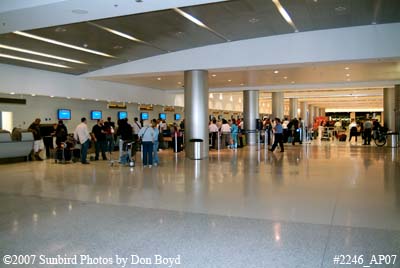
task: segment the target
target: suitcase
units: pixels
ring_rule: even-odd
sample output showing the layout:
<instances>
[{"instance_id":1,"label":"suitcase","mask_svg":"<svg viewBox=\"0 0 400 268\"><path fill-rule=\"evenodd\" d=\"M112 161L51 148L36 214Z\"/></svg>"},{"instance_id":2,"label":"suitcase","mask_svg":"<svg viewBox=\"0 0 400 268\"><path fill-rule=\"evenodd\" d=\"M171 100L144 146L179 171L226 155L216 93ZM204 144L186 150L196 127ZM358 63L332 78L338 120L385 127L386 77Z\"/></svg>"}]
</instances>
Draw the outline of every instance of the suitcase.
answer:
<instances>
[{"instance_id":1,"label":"suitcase","mask_svg":"<svg viewBox=\"0 0 400 268\"><path fill-rule=\"evenodd\" d=\"M339 141L344 142L346 141L347 137L347 135L345 134L341 134L339 137Z\"/></svg>"}]
</instances>

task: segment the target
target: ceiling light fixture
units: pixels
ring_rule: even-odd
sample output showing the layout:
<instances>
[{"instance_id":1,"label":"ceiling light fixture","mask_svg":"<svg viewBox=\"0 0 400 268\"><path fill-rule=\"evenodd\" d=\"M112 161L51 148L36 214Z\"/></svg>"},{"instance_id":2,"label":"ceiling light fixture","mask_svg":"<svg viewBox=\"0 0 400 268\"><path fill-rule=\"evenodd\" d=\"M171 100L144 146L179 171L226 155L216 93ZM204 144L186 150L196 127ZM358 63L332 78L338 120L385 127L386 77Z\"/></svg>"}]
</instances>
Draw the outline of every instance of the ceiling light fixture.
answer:
<instances>
[{"instance_id":1,"label":"ceiling light fixture","mask_svg":"<svg viewBox=\"0 0 400 268\"><path fill-rule=\"evenodd\" d=\"M349 77L350 77L350 74L347 73L346 76Z\"/></svg>"},{"instance_id":2,"label":"ceiling light fixture","mask_svg":"<svg viewBox=\"0 0 400 268\"><path fill-rule=\"evenodd\" d=\"M174 8L173 10L182 16L199 26L208 30L216 35L222 39L228 42L230 42L230 40L221 34L212 29L206 25L198 19L189 14L178 8Z\"/></svg>"},{"instance_id":3,"label":"ceiling light fixture","mask_svg":"<svg viewBox=\"0 0 400 268\"><path fill-rule=\"evenodd\" d=\"M92 22L88 22L89 24L101 29L102 29L113 34L127 39L132 41L147 45L158 49L165 52L169 52L168 51L161 48L152 44L142 40L135 37L119 31L106 27L102 26Z\"/></svg>"},{"instance_id":4,"label":"ceiling light fixture","mask_svg":"<svg viewBox=\"0 0 400 268\"><path fill-rule=\"evenodd\" d=\"M351 68L346 66L346 67L343 69L348 70Z\"/></svg>"},{"instance_id":5,"label":"ceiling light fixture","mask_svg":"<svg viewBox=\"0 0 400 268\"><path fill-rule=\"evenodd\" d=\"M11 46L4 45L0 44L0 48L16 51L29 54L45 57L61 60L70 62L74 63L83 64L87 64L87 63L80 61L72 59L61 57L49 54L37 52L35 51L24 49Z\"/></svg>"},{"instance_id":6,"label":"ceiling light fixture","mask_svg":"<svg viewBox=\"0 0 400 268\"><path fill-rule=\"evenodd\" d=\"M224 94L220 93L219 98L221 100L223 100L223 95Z\"/></svg>"},{"instance_id":7,"label":"ceiling light fixture","mask_svg":"<svg viewBox=\"0 0 400 268\"><path fill-rule=\"evenodd\" d=\"M287 80L289 78L286 76L284 76L283 79Z\"/></svg>"},{"instance_id":8,"label":"ceiling light fixture","mask_svg":"<svg viewBox=\"0 0 400 268\"><path fill-rule=\"evenodd\" d=\"M293 29L297 32L299 31L296 26L287 12L283 7L279 1L280 0L272 0L272 1L275 5L282 16L286 21L289 25L291 25Z\"/></svg>"},{"instance_id":9,"label":"ceiling light fixture","mask_svg":"<svg viewBox=\"0 0 400 268\"><path fill-rule=\"evenodd\" d=\"M32 97L35 97L37 95L35 94L31 94Z\"/></svg>"},{"instance_id":10,"label":"ceiling light fixture","mask_svg":"<svg viewBox=\"0 0 400 268\"><path fill-rule=\"evenodd\" d=\"M159 81L163 79L160 77L157 78L158 82Z\"/></svg>"},{"instance_id":11,"label":"ceiling light fixture","mask_svg":"<svg viewBox=\"0 0 400 268\"><path fill-rule=\"evenodd\" d=\"M15 95L15 92L10 92L10 95Z\"/></svg>"},{"instance_id":12,"label":"ceiling light fixture","mask_svg":"<svg viewBox=\"0 0 400 268\"><path fill-rule=\"evenodd\" d=\"M230 80L229 78L228 82L232 82L231 78Z\"/></svg>"},{"instance_id":13,"label":"ceiling light fixture","mask_svg":"<svg viewBox=\"0 0 400 268\"><path fill-rule=\"evenodd\" d=\"M55 40L42 37L24 32L19 31L15 31L12 33L19 35L30 38L34 39L53 44L66 47L73 49L82 51L106 57L113 58L114 58L114 56L104 53L94 50L88 49L73 45L61 42Z\"/></svg>"},{"instance_id":14,"label":"ceiling light fixture","mask_svg":"<svg viewBox=\"0 0 400 268\"><path fill-rule=\"evenodd\" d=\"M181 85L183 83L179 81L178 84Z\"/></svg>"},{"instance_id":15,"label":"ceiling light fixture","mask_svg":"<svg viewBox=\"0 0 400 268\"><path fill-rule=\"evenodd\" d=\"M210 93L209 96L210 99L213 99L213 93Z\"/></svg>"},{"instance_id":16,"label":"ceiling light fixture","mask_svg":"<svg viewBox=\"0 0 400 268\"><path fill-rule=\"evenodd\" d=\"M230 101L233 102L233 96L231 94L230 99Z\"/></svg>"},{"instance_id":17,"label":"ceiling light fixture","mask_svg":"<svg viewBox=\"0 0 400 268\"><path fill-rule=\"evenodd\" d=\"M217 75L216 74L212 74L212 77L216 77Z\"/></svg>"},{"instance_id":18,"label":"ceiling light fixture","mask_svg":"<svg viewBox=\"0 0 400 268\"><path fill-rule=\"evenodd\" d=\"M274 70L274 74L278 74L280 72L278 70Z\"/></svg>"},{"instance_id":19,"label":"ceiling light fixture","mask_svg":"<svg viewBox=\"0 0 400 268\"><path fill-rule=\"evenodd\" d=\"M19 57L6 54L4 54L0 53L0 57L6 58L23 61L40 64L45 65L54 66L52 67L68 68L72 68L70 67L65 65L52 63L51 62L47 62L35 60L27 58Z\"/></svg>"}]
</instances>

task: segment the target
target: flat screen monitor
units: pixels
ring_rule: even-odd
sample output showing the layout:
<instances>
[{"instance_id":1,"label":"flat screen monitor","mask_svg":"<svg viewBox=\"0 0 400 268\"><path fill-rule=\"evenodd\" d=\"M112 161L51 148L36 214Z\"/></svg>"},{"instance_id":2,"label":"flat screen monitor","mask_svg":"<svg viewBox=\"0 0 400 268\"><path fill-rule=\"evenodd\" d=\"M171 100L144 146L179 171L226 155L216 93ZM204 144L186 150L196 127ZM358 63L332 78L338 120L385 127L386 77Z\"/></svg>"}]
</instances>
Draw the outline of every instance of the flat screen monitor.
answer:
<instances>
[{"instance_id":1,"label":"flat screen monitor","mask_svg":"<svg viewBox=\"0 0 400 268\"><path fill-rule=\"evenodd\" d=\"M167 117L165 113L160 113L159 115L159 119L164 120L166 120Z\"/></svg>"},{"instance_id":2,"label":"flat screen monitor","mask_svg":"<svg viewBox=\"0 0 400 268\"><path fill-rule=\"evenodd\" d=\"M94 110L92 110L91 113L91 120L98 120L102 119L102 111Z\"/></svg>"},{"instance_id":3,"label":"flat screen monitor","mask_svg":"<svg viewBox=\"0 0 400 268\"><path fill-rule=\"evenodd\" d=\"M128 117L128 115L126 111L119 111L118 114L118 119L120 120L124 119Z\"/></svg>"},{"instance_id":4,"label":"flat screen monitor","mask_svg":"<svg viewBox=\"0 0 400 268\"><path fill-rule=\"evenodd\" d=\"M181 120L181 115L179 113L175 113L177 114L174 114L174 120Z\"/></svg>"},{"instance_id":5,"label":"flat screen monitor","mask_svg":"<svg viewBox=\"0 0 400 268\"><path fill-rule=\"evenodd\" d=\"M146 112L142 112L140 115L140 119L143 120L148 120L149 118L149 114Z\"/></svg>"},{"instance_id":6,"label":"flat screen monitor","mask_svg":"<svg viewBox=\"0 0 400 268\"><path fill-rule=\"evenodd\" d=\"M57 114L58 116L58 120L71 120L71 110L69 109L58 109L58 113Z\"/></svg>"}]
</instances>

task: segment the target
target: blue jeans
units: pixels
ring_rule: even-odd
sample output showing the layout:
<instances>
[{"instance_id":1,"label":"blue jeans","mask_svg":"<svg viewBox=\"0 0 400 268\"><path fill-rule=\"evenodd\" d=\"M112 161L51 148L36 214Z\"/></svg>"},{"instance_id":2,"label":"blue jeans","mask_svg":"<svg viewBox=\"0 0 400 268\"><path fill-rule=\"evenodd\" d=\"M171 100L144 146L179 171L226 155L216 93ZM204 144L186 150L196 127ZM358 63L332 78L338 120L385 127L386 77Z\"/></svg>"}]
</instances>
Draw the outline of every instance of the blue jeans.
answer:
<instances>
[{"instance_id":1,"label":"blue jeans","mask_svg":"<svg viewBox=\"0 0 400 268\"><path fill-rule=\"evenodd\" d=\"M114 150L114 144L115 144L113 135L107 135L106 140L107 152L112 153Z\"/></svg>"},{"instance_id":2,"label":"blue jeans","mask_svg":"<svg viewBox=\"0 0 400 268\"><path fill-rule=\"evenodd\" d=\"M238 138L238 133L231 133L231 137L232 141L231 148L235 148L235 149L237 148Z\"/></svg>"},{"instance_id":3,"label":"blue jeans","mask_svg":"<svg viewBox=\"0 0 400 268\"><path fill-rule=\"evenodd\" d=\"M95 142L95 159L98 160L99 158L99 154L101 150L103 160L105 160L107 158L106 155L106 151L107 141L105 140L103 141L99 141Z\"/></svg>"},{"instance_id":4,"label":"blue jeans","mask_svg":"<svg viewBox=\"0 0 400 268\"><path fill-rule=\"evenodd\" d=\"M87 159L87 154L89 146L91 141L89 139L87 140L82 144L81 145L81 162L83 163L87 162L86 157Z\"/></svg>"},{"instance_id":5,"label":"blue jeans","mask_svg":"<svg viewBox=\"0 0 400 268\"><path fill-rule=\"evenodd\" d=\"M153 143L148 141L144 142L142 142L143 150L143 164L144 166L148 165L152 165L153 163L152 150L153 152Z\"/></svg>"},{"instance_id":6,"label":"blue jeans","mask_svg":"<svg viewBox=\"0 0 400 268\"><path fill-rule=\"evenodd\" d=\"M156 140L153 144L153 163L159 164L158 152L159 142L157 141Z\"/></svg>"}]
</instances>

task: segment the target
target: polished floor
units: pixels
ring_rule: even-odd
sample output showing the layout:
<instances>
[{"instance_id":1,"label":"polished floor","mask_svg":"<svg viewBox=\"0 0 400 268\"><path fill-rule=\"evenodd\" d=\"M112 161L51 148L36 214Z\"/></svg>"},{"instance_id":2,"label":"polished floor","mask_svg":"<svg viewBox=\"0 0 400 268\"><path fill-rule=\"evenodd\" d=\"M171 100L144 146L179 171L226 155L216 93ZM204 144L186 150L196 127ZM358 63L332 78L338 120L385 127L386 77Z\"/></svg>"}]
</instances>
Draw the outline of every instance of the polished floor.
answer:
<instances>
[{"instance_id":1,"label":"polished floor","mask_svg":"<svg viewBox=\"0 0 400 268\"><path fill-rule=\"evenodd\" d=\"M308 145L286 146L284 153L248 147L236 150L211 151L208 160L195 161L186 159L183 153L175 154L168 150L160 153L161 164L157 167L143 168L139 162L136 167L117 166L111 167L107 161L96 161L89 165L73 164L55 164L52 160L0 165L0 255L26 254L86 258L76 265L33 264L8 266L0 261L0 267L123 267L118 258L127 258L126 267L367 267L400 267L400 149L380 148L353 143L317 143ZM87 262L101 261L102 257L104 264L91 265ZM164 257L164 263L160 264L157 254Z\"/></svg>"}]
</instances>

